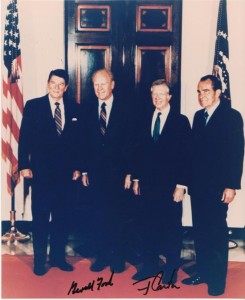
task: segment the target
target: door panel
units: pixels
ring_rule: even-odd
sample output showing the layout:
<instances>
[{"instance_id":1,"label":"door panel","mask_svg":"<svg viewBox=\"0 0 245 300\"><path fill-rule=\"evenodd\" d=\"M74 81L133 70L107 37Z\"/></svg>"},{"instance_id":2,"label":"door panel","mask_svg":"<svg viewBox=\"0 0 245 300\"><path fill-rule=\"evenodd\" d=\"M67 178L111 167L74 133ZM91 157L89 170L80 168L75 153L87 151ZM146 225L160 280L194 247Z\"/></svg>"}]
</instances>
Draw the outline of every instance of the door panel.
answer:
<instances>
[{"instance_id":1,"label":"door panel","mask_svg":"<svg viewBox=\"0 0 245 300\"><path fill-rule=\"evenodd\" d=\"M138 89L138 93L141 100L145 102L149 101L150 93L150 89L151 83L155 80L159 78L164 78L169 82L171 78L171 51L170 47L159 47L145 46L141 46L137 48L136 65L136 77Z\"/></svg>"},{"instance_id":2,"label":"door panel","mask_svg":"<svg viewBox=\"0 0 245 300\"><path fill-rule=\"evenodd\" d=\"M180 72L181 34L181 20L182 4L181 0L170 0L127 1L107 0L102 1L86 0L69 0L65 2L66 20L66 66L70 75L70 92L77 102L89 101L93 94L91 77L93 72L99 68L107 67L111 69L115 77L117 91L123 93L133 101L137 101L149 103L150 91L150 86L153 80L164 78L169 81L174 88L175 100L171 101L175 107L179 109Z\"/></svg>"},{"instance_id":3,"label":"door panel","mask_svg":"<svg viewBox=\"0 0 245 300\"><path fill-rule=\"evenodd\" d=\"M90 99L93 95L93 87L91 79L94 71L98 69L105 68L110 68L110 63L111 59L110 48L109 46L85 46L77 45L76 53L77 53L75 64L76 64L77 70L76 77L77 95L76 99L81 99L82 96L85 99Z\"/></svg>"}]
</instances>

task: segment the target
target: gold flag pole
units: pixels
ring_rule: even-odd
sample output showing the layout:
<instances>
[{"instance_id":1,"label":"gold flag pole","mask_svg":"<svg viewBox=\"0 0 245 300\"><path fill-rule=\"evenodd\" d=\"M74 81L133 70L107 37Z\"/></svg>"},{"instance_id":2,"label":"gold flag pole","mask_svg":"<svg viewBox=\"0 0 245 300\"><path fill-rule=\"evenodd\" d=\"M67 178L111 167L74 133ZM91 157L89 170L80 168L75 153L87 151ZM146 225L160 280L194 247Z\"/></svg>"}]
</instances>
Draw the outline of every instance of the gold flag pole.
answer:
<instances>
[{"instance_id":1,"label":"gold flag pole","mask_svg":"<svg viewBox=\"0 0 245 300\"><path fill-rule=\"evenodd\" d=\"M15 189L13 188L12 190L13 192L11 200L10 222L11 224L10 228L2 237L2 243L6 243L9 245L12 243L17 244L17 242L19 242L23 243L29 241L31 237L29 234L22 234L16 227L15 223L16 219L15 202L15 192L14 194Z\"/></svg>"}]
</instances>

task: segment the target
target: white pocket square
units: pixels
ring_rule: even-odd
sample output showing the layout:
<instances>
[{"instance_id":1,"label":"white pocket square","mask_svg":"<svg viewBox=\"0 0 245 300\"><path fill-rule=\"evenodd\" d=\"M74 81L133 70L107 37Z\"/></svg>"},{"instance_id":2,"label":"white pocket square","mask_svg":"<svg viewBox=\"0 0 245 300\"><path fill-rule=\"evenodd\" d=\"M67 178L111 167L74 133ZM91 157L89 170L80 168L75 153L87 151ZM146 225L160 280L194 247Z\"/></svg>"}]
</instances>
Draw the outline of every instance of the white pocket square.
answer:
<instances>
[{"instance_id":1,"label":"white pocket square","mask_svg":"<svg viewBox=\"0 0 245 300\"><path fill-rule=\"evenodd\" d=\"M72 121L77 121L77 118L72 118Z\"/></svg>"}]
</instances>

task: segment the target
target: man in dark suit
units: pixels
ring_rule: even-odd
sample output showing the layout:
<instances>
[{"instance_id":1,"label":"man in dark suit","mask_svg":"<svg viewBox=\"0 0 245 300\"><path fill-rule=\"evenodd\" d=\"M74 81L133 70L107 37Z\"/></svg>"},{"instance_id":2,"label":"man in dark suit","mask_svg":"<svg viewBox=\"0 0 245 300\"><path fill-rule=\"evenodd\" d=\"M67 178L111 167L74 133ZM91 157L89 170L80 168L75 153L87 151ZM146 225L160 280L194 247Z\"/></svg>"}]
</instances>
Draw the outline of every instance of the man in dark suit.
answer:
<instances>
[{"instance_id":1,"label":"man in dark suit","mask_svg":"<svg viewBox=\"0 0 245 300\"><path fill-rule=\"evenodd\" d=\"M197 90L198 94L198 100L203 109L196 112L193 123L191 147L192 151L192 160L190 172L189 192L191 196L194 237L196 256L196 260L198 273L193 276L182 281L186 285L196 285L204 282L208 284L208 293L212 296L217 296L224 293L227 273L228 251L228 232L226 219L227 215L228 206L234 199L236 193L236 189L240 189L243 164L244 146L243 121L239 112L231 108L228 103L223 102L220 97L222 88L220 80L212 75L207 75L200 79Z\"/></svg>"},{"instance_id":2,"label":"man in dark suit","mask_svg":"<svg viewBox=\"0 0 245 300\"><path fill-rule=\"evenodd\" d=\"M69 77L66 71L62 69L51 70L49 75L47 84L48 94L42 97L28 101L25 106L20 132L19 147L19 171L23 177L31 179L32 195L32 213L34 260L34 273L37 275L43 275L48 271L45 267L47 251L48 236L50 232L50 245L49 262L50 266L57 267L64 271L72 271L73 267L65 261L65 248L67 236L67 231L68 203L72 187L72 178L77 180L78 172L72 172L75 170L74 159L74 146L76 141L76 137L78 118L78 109L76 104L69 101L64 95L68 87ZM52 220L50 228L49 225L50 216Z\"/></svg>"},{"instance_id":3,"label":"man in dark suit","mask_svg":"<svg viewBox=\"0 0 245 300\"><path fill-rule=\"evenodd\" d=\"M91 217L91 226L94 226L94 235L93 243L96 250L96 261L91 267L92 271L102 271L106 266L110 266L111 270L118 273L124 270L125 255L124 250L125 237L124 233L127 208L127 197L124 190L130 188L130 179L128 158L130 154L131 142L131 111L129 101L113 94L113 90L115 85L113 74L108 70L102 69L96 71L92 77L95 95L98 99L91 99L84 108L84 145L81 150L82 156L87 160L81 164L82 181L84 186L87 186L90 192L90 202L92 203L93 211Z\"/></svg>"},{"instance_id":4,"label":"man in dark suit","mask_svg":"<svg viewBox=\"0 0 245 300\"><path fill-rule=\"evenodd\" d=\"M190 125L188 119L183 115L174 111L170 104L171 96L169 87L167 83L164 79L153 81L151 88L153 108L140 117L141 121L139 127L138 150L134 156L133 190L136 195L141 195L139 200L141 203L142 209L140 214L141 220L143 268L132 277L138 280L153 275L162 270L162 266L159 265L159 255L162 254L166 257L166 264L164 270L163 283L175 283L177 280L177 273L179 268L182 242L182 201L184 198L185 186L187 181L186 176L186 162L187 148L190 132Z\"/></svg>"}]
</instances>

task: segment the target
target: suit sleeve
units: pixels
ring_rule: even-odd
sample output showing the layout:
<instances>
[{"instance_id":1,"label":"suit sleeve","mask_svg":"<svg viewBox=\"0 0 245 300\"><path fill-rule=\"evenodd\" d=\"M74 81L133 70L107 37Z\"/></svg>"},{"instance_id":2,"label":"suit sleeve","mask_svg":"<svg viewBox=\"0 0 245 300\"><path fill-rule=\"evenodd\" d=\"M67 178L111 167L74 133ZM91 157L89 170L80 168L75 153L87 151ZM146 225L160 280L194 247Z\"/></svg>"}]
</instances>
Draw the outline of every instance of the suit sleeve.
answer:
<instances>
[{"instance_id":1,"label":"suit sleeve","mask_svg":"<svg viewBox=\"0 0 245 300\"><path fill-rule=\"evenodd\" d=\"M90 109L88 105L81 104L79 114L79 129L77 142L76 151L76 169L80 171L81 173L89 171L88 166L89 166L90 154L91 154L90 147L90 141L91 137L90 130Z\"/></svg>"},{"instance_id":2,"label":"suit sleeve","mask_svg":"<svg viewBox=\"0 0 245 300\"><path fill-rule=\"evenodd\" d=\"M185 116L181 115L181 123L179 129L179 137L175 137L179 139L179 152L177 158L176 170L177 176L177 184L184 185L188 185L189 180L188 175L189 177L190 159L191 159L190 154L190 147L191 127L188 118Z\"/></svg>"},{"instance_id":3,"label":"suit sleeve","mask_svg":"<svg viewBox=\"0 0 245 300\"><path fill-rule=\"evenodd\" d=\"M226 188L239 189L241 188L241 179L243 170L244 148L244 137L243 124L243 120L239 112L232 110L231 118L229 123L230 129L229 133L230 137L227 147L228 151L227 152L227 171L226 182L225 184Z\"/></svg>"},{"instance_id":4,"label":"suit sleeve","mask_svg":"<svg viewBox=\"0 0 245 300\"><path fill-rule=\"evenodd\" d=\"M22 122L21 123L19 140L18 153L18 167L19 171L23 170L24 169L31 169L31 164L30 159L32 144L32 131L33 125L32 120L33 112L32 110L30 101L28 101L25 106L23 114Z\"/></svg>"},{"instance_id":5,"label":"suit sleeve","mask_svg":"<svg viewBox=\"0 0 245 300\"><path fill-rule=\"evenodd\" d=\"M82 140L83 142L83 137L81 131L81 127L82 117L81 108L80 104L75 103L74 105L73 103L73 116L77 118L77 122L74 122L74 127L73 125L72 130L70 133L70 140L69 144L71 147L70 151L71 155L71 160L73 172L75 170L80 170L80 163L79 165L80 157L80 152L82 147L81 144Z\"/></svg>"},{"instance_id":6,"label":"suit sleeve","mask_svg":"<svg viewBox=\"0 0 245 300\"><path fill-rule=\"evenodd\" d=\"M142 149L143 145L142 145L145 140L143 137L144 127L142 120L144 120L144 116L142 112L138 113L137 114L135 110L134 115L135 116L132 120L131 135L132 140L131 145L131 150L129 160L129 166L130 172L128 172L132 175L132 179L141 179L142 171L142 159L143 161L142 154Z\"/></svg>"},{"instance_id":7,"label":"suit sleeve","mask_svg":"<svg viewBox=\"0 0 245 300\"><path fill-rule=\"evenodd\" d=\"M134 140L135 136L134 135L134 128L133 121L134 123L133 116L133 111L132 107L130 107L129 112L124 115L124 129L125 127L124 134L124 139L122 153L124 163L124 167L125 175L128 174L132 175L133 170L132 169L132 162L134 158L133 156L134 146L135 141Z\"/></svg>"}]
</instances>

